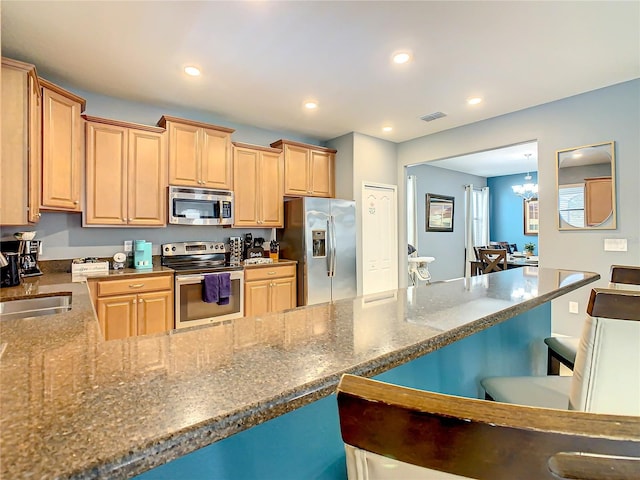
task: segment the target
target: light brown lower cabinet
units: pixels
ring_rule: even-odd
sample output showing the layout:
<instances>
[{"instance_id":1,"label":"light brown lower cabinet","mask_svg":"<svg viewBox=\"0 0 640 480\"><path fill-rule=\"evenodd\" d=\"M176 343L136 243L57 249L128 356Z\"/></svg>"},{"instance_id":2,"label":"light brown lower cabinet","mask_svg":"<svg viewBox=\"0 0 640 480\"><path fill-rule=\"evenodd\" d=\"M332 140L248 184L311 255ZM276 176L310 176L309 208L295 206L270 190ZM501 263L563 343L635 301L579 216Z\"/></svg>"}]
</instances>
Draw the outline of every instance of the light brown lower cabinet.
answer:
<instances>
[{"instance_id":1,"label":"light brown lower cabinet","mask_svg":"<svg viewBox=\"0 0 640 480\"><path fill-rule=\"evenodd\" d=\"M251 267L245 269L245 317L284 310L296 307L296 265L274 265L267 267Z\"/></svg>"},{"instance_id":2,"label":"light brown lower cabinet","mask_svg":"<svg viewBox=\"0 0 640 480\"><path fill-rule=\"evenodd\" d=\"M169 331L174 328L173 309L173 275L161 275L159 276L138 276L127 279L111 280L97 280L92 288L96 295L95 302L96 310L101 329L106 340L120 339L132 336Z\"/></svg>"}]
</instances>

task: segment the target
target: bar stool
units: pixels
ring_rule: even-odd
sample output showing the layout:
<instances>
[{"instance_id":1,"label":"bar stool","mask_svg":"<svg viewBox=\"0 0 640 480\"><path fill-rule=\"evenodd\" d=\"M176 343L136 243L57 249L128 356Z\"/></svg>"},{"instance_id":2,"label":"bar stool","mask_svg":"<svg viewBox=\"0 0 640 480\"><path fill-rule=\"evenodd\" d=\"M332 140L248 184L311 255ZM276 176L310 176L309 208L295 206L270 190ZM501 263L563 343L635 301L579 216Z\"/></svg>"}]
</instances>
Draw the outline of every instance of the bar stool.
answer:
<instances>
[{"instance_id":1,"label":"bar stool","mask_svg":"<svg viewBox=\"0 0 640 480\"><path fill-rule=\"evenodd\" d=\"M346 452L347 474L349 480L421 480L474 478L502 480L507 479L612 478L628 480L640 478L640 417L597 414L564 410L545 410L448 395L406 388L352 375L343 375L337 390L337 398L341 433Z\"/></svg>"},{"instance_id":2,"label":"bar stool","mask_svg":"<svg viewBox=\"0 0 640 480\"><path fill-rule=\"evenodd\" d=\"M554 336L545 338L544 342L548 345L548 368L547 373L550 375L559 375L560 364L563 364L573 371L576 354L579 342L579 338L566 336ZM634 266L612 265L610 272L610 288L619 288L620 286L635 285L640 285L640 267Z\"/></svg>"},{"instance_id":3,"label":"bar stool","mask_svg":"<svg viewBox=\"0 0 640 480\"><path fill-rule=\"evenodd\" d=\"M480 380L488 398L501 402L540 407L640 416L640 291L604 289L592 289L587 310L589 316L585 321L577 353L573 376L515 377L491 377Z\"/></svg>"}]
</instances>

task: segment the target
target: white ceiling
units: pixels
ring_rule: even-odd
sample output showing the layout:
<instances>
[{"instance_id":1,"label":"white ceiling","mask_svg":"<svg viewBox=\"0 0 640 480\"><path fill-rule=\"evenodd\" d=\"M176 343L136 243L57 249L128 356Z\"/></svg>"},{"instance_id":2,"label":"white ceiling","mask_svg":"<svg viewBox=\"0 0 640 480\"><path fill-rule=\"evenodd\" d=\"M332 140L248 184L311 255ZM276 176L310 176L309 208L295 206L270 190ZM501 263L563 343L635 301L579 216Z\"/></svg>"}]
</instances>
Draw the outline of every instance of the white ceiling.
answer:
<instances>
[{"instance_id":1,"label":"white ceiling","mask_svg":"<svg viewBox=\"0 0 640 480\"><path fill-rule=\"evenodd\" d=\"M158 105L176 105L213 112L233 122L292 132L324 140L354 131L399 142L640 77L640 1L430 2L304 1L292 2L246 1L224 2L2 1L2 6L2 55L34 63L41 73L61 80L71 87ZM391 53L400 49L411 49L415 59L402 67L391 63ZM197 79L181 73L185 64L198 64L204 73ZM418 118L438 110L447 113L447 117L427 123ZM320 102L315 112L303 111L302 102L310 97ZM466 99L478 95L485 100L477 106L466 105ZM382 125L393 125L392 133L382 133Z\"/></svg>"},{"instance_id":2,"label":"white ceiling","mask_svg":"<svg viewBox=\"0 0 640 480\"><path fill-rule=\"evenodd\" d=\"M538 156L537 153L537 142L529 142L487 151L473 153L452 158L429 162L428 164L433 166L462 172L483 177L491 177L515 174L526 172L536 172Z\"/></svg>"}]
</instances>

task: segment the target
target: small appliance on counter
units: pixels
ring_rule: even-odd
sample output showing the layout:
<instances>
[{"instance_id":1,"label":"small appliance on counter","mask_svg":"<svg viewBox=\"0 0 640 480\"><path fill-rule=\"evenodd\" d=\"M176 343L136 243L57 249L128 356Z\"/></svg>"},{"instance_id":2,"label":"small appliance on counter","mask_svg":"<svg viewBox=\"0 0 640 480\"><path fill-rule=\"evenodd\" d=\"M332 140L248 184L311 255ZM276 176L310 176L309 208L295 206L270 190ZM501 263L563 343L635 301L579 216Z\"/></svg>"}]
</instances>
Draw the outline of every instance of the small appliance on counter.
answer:
<instances>
[{"instance_id":1,"label":"small appliance on counter","mask_svg":"<svg viewBox=\"0 0 640 480\"><path fill-rule=\"evenodd\" d=\"M133 267L136 269L150 269L153 267L152 260L152 243L144 240L134 240L134 253L133 251L134 262Z\"/></svg>"},{"instance_id":2,"label":"small appliance on counter","mask_svg":"<svg viewBox=\"0 0 640 480\"><path fill-rule=\"evenodd\" d=\"M18 269L20 277L30 277L42 275L41 271L38 264L38 258L41 251L41 241L34 240L37 231L32 231L28 232L18 232L13 235L16 240L3 241L0 249L4 254L13 253L17 254Z\"/></svg>"},{"instance_id":3,"label":"small appliance on counter","mask_svg":"<svg viewBox=\"0 0 640 480\"><path fill-rule=\"evenodd\" d=\"M10 287L20 285L19 262L18 253L14 252L3 252L3 257L6 259L7 265L0 267L0 287Z\"/></svg>"},{"instance_id":4,"label":"small appliance on counter","mask_svg":"<svg viewBox=\"0 0 640 480\"><path fill-rule=\"evenodd\" d=\"M243 258L245 259L249 258L248 253L248 252L253 246L253 238L251 233L246 233L245 236L243 252Z\"/></svg>"}]
</instances>

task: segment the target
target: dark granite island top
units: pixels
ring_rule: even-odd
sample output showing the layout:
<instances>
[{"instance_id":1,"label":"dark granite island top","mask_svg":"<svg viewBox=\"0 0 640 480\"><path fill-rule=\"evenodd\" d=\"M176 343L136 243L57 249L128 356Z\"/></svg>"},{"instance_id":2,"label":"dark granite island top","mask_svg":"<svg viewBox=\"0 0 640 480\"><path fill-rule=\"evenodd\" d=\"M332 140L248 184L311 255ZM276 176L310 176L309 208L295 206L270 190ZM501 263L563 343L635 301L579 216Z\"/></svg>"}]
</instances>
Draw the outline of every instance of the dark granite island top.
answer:
<instances>
[{"instance_id":1,"label":"dark granite island top","mask_svg":"<svg viewBox=\"0 0 640 480\"><path fill-rule=\"evenodd\" d=\"M74 297L71 312L29 319L0 321L0 342L5 346L0 358L1 478L127 478L333 393L342 373L373 376L469 336L599 279L594 273L528 267L353 299L167 333L104 342L85 286L62 275L41 280L37 294L70 291Z\"/></svg>"}]
</instances>

